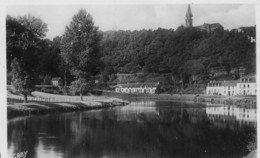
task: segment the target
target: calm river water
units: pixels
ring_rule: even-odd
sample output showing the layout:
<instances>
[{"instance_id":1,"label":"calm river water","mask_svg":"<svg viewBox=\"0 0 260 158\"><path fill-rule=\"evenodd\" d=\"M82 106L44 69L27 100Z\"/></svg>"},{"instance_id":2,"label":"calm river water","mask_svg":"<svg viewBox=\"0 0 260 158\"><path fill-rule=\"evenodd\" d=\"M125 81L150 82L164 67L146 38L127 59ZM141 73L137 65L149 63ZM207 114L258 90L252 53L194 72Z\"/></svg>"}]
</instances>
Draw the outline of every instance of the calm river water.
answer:
<instances>
[{"instance_id":1,"label":"calm river water","mask_svg":"<svg viewBox=\"0 0 260 158\"><path fill-rule=\"evenodd\" d=\"M127 106L101 110L55 114L27 117L16 118L8 121L8 153L11 158L13 153L27 152L26 158L120 158L129 157L140 158L147 157L151 158L155 157L161 158L166 157L183 158L190 157L194 158L213 157L232 157L236 158L246 156L256 145L256 109L248 109L238 108L234 106L226 107L207 107L192 103L163 102L145 101L138 102L133 102Z\"/></svg>"}]
</instances>

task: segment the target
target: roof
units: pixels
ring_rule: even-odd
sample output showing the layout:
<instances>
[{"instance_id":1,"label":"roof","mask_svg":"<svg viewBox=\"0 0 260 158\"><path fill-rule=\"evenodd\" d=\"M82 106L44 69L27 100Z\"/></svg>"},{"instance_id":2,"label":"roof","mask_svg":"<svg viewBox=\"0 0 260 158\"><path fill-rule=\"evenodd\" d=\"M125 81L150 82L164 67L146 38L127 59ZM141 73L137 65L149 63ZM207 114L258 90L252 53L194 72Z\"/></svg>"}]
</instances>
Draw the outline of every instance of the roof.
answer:
<instances>
[{"instance_id":1,"label":"roof","mask_svg":"<svg viewBox=\"0 0 260 158\"><path fill-rule=\"evenodd\" d=\"M223 26L219 23L212 23L208 25L211 25L209 26L221 27Z\"/></svg>"},{"instance_id":2,"label":"roof","mask_svg":"<svg viewBox=\"0 0 260 158\"><path fill-rule=\"evenodd\" d=\"M52 88L54 86L52 85L35 85L36 88Z\"/></svg>"},{"instance_id":3,"label":"roof","mask_svg":"<svg viewBox=\"0 0 260 158\"><path fill-rule=\"evenodd\" d=\"M228 81L222 81L222 86L236 86L238 82L238 80L232 80Z\"/></svg>"},{"instance_id":4,"label":"roof","mask_svg":"<svg viewBox=\"0 0 260 158\"><path fill-rule=\"evenodd\" d=\"M157 82L153 83L135 83L121 84L116 85L115 87L126 88L130 88L145 87L157 87L159 83Z\"/></svg>"},{"instance_id":5,"label":"roof","mask_svg":"<svg viewBox=\"0 0 260 158\"><path fill-rule=\"evenodd\" d=\"M244 82L249 83L256 83L256 76L253 74L249 74L251 75L248 75L241 77L239 82L242 83L246 83ZM246 79L246 81L240 82L244 79ZM248 80L249 78L249 82Z\"/></svg>"},{"instance_id":6,"label":"roof","mask_svg":"<svg viewBox=\"0 0 260 158\"><path fill-rule=\"evenodd\" d=\"M223 80L225 81L214 81L211 83L209 83L209 86L213 87L226 86L237 86L237 82L238 84L239 80L231 80L227 81Z\"/></svg>"},{"instance_id":7,"label":"roof","mask_svg":"<svg viewBox=\"0 0 260 158\"><path fill-rule=\"evenodd\" d=\"M186 13L186 17L192 17L193 15L191 11L190 4L188 4L188 9Z\"/></svg>"},{"instance_id":8,"label":"roof","mask_svg":"<svg viewBox=\"0 0 260 158\"><path fill-rule=\"evenodd\" d=\"M53 76L52 81L60 81L61 79L61 77L54 77Z\"/></svg>"}]
</instances>

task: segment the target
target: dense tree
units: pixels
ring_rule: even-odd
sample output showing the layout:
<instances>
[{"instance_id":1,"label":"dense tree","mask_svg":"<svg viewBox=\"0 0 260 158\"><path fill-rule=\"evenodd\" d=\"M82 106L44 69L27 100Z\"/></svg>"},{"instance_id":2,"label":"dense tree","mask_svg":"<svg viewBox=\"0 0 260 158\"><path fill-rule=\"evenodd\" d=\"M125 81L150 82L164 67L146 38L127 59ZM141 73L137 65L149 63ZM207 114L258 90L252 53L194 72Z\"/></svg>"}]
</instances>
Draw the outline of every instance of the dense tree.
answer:
<instances>
[{"instance_id":1,"label":"dense tree","mask_svg":"<svg viewBox=\"0 0 260 158\"><path fill-rule=\"evenodd\" d=\"M201 83L205 83L213 77L212 73L216 69L224 70L230 76L238 79L241 67L246 69L246 73L255 73L256 67L256 47L255 38L256 30L255 26L249 27L242 27L238 29L230 30L217 29L211 32L203 31L193 27L189 28L182 26L178 27L176 30L159 28L155 30L123 31L112 31L100 32L94 24L93 18L84 10L80 10L78 14L74 15L70 25L66 27L65 33L60 37L55 37L52 41L48 39L44 39L47 30L47 26L41 19L28 15L15 18L8 16L6 20L7 42L7 60L8 82L18 87L19 83L26 86L18 88L20 92L25 91L30 91L33 84L48 83L51 77L62 77L65 85L70 84L70 88L74 91L80 92L81 96L83 92L87 92L93 84L93 76L101 72L101 78L102 82L116 82L116 73L136 73L155 74L162 76L166 74L174 78L174 82L168 84L173 84L170 89L180 88L179 83L185 86L195 83L194 80L199 78ZM162 89L166 90L167 86L163 84ZM143 77L141 81L146 81Z\"/></svg>"},{"instance_id":2,"label":"dense tree","mask_svg":"<svg viewBox=\"0 0 260 158\"><path fill-rule=\"evenodd\" d=\"M37 69L38 57L40 49L40 42L45 35L48 26L39 19L29 15L29 16L14 18L8 15L6 19L7 37L6 35L7 41L7 71L10 72L12 78L11 83L17 91L24 95L24 101L27 102L27 96L33 88L37 78L37 73L38 75Z\"/></svg>"},{"instance_id":3,"label":"dense tree","mask_svg":"<svg viewBox=\"0 0 260 158\"><path fill-rule=\"evenodd\" d=\"M196 28L186 28L181 26L176 31L163 29L160 28L156 30L124 31L114 31L104 32L101 44L102 48L102 60L105 65L104 73L108 74L119 73L135 73L139 72L150 73L171 73L175 79L184 81L184 84L191 83L193 76L200 76L203 82L207 82L212 77L210 69L220 68L226 71L228 74L235 69L239 70L240 66L246 68L247 72L255 72L255 44L250 37L255 38L255 27L242 27L242 31L217 29L212 32L202 31ZM240 73L237 71L236 76Z\"/></svg>"},{"instance_id":4,"label":"dense tree","mask_svg":"<svg viewBox=\"0 0 260 158\"><path fill-rule=\"evenodd\" d=\"M84 10L82 9L75 15L74 15L72 20L69 26L67 26L65 32L62 37L61 42L61 55L66 65L69 65L70 72L75 78L75 80L71 86L75 88L80 92L81 100L84 89L88 88L90 84L91 76L97 74L100 70L100 66L99 57L100 59L99 50L99 44L101 37L98 31L98 27L95 26L92 16Z\"/></svg>"}]
</instances>

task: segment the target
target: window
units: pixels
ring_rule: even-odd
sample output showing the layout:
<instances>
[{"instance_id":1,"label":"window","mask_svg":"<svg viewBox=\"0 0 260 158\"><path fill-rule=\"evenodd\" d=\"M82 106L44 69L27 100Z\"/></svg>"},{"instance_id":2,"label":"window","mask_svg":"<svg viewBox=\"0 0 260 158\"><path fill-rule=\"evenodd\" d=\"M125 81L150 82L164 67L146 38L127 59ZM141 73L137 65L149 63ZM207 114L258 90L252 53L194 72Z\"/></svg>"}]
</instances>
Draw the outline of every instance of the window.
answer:
<instances>
[{"instance_id":1,"label":"window","mask_svg":"<svg viewBox=\"0 0 260 158\"><path fill-rule=\"evenodd\" d=\"M248 83L248 87L249 89L249 85Z\"/></svg>"},{"instance_id":2,"label":"window","mask_svg":"<svg viewBox=\"0 0 260 158\"><path fill-rule=\"evenodd\" d=\"M244 83L243 87L246 88L245 84Z\"/></svg>"}]
</instances>

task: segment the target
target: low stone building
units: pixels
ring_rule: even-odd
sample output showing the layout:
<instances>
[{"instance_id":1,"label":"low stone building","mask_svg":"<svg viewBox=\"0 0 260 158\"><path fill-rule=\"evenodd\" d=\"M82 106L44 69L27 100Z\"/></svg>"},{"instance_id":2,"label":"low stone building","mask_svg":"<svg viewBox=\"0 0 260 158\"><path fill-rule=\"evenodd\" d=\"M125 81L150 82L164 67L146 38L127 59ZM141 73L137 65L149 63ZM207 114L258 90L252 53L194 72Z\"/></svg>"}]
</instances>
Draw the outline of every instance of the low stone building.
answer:
<instances>
[{"instance_id":1,"label":"low stone building","mask_svg":"<svg viewBox=\"0 0 260 158\"><path fill-rule=\"evenodd\" d=\"M127 93L131 94L142 93L155 94L157 87L159 84L159 82L155 83L131 83L123 84L119 84L115 86L115 92L122 93Z\"/></svg>"}]
</instances>

